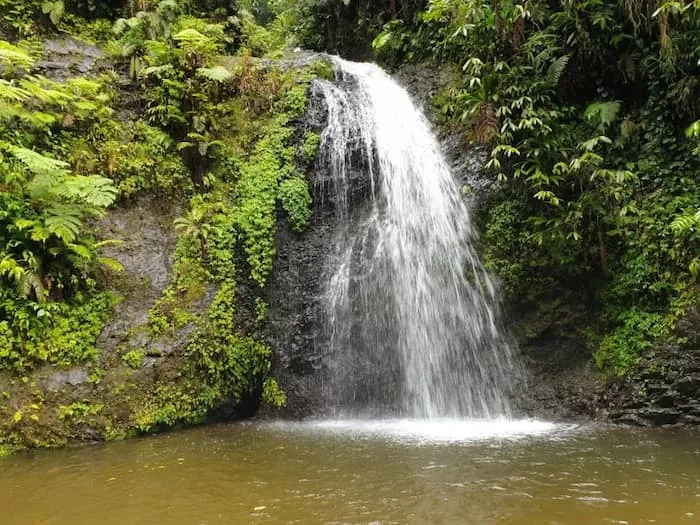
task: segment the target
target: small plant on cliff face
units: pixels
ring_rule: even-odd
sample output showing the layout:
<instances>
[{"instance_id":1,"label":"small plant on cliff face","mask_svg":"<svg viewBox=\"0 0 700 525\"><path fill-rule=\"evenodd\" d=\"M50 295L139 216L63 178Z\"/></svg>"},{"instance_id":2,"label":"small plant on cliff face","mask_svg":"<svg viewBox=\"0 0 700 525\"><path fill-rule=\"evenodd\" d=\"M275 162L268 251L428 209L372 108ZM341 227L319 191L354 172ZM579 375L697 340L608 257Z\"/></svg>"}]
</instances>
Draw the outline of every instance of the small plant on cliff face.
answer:
<instances>
[{"instance_id":1,"label":"small plant on cliff face","mask_svg":"<svg viewBox=\"0 0 700 525\"><path fill-rule=\"evenodd\" d=\"M286 393L282 390L277 382L274 378L267 378L263 386L262 399L263 401L273 407L278 408L286 407L287 399Z\"/></svg>"},{"instance_id":2,"label":"small plant on cliff face","mask_svg":"<svg viewBox=\"0 0 700 525\"><path fill-rule=\"evenodd\" d=\"M145 358L145 354L143 350L137 349L136 350L132 350L123 355L122 359L126 365L133 369L141 368L143 364Z\"/></svg>"},{"instance_id":3,"label":"small plant on cliff face","mask_svg":"<svg viewBox=\"0 0 700 525\"><path fill-rule=\"evenodd\" d=\"M210 237L217 233L217 228L210 221L208 214L209 212L204 202L200 199L193 199L190 210L186 216L176 219L174 223L175 229L183 235L195 239L199 245L200 255L202 262L206 262L207 258L207 242Z\"/></svg>"},{"instance_id":4,"label":"small plant on cliff face","mask_svg":"<svg viewBox=\"0 0 700 525\"><path fill-rule=\"evenodd\" d=\"M267 312L267 305L264 299L260 298L261 297L256 297L255 302L255 319L256 323L261 324L265 321L266 316Z\"/></svg>"},{"instance_id":5,"label":"small plant on cliff face","mask_svg":"<svg viewBox=\"0 0 700 525\"><path fill-rule=\"evenodd\" d=\"M312 199L308 188L308 184L306 180L298 176L294 176L282 182L279 188L279 198L282 204L283 209L287 212L291 228L297 232L302 232L306 227L311 216L311 205Z\"/></svg>"},{"instance_id":6,"label":"small plant on cliff face","mask_svg":"<svg viewBox=\"0 0 700 525\"><path fill-rule=\"evenodd\" d=\"M60 405L56 410L58 418L62 420L67 420L73 423L85 423L98 414L103 410L104 406L103 404L91 404L89 401L85 400L86 401L73 403L70 405Z\"/></svg>"},{"instance_id":7,"label":"small plant on cliff face","mask_svg":"<svg viewBox=\"0 0 700 525\"><path fill-rule=\"evenodd\" d=\"M315 160L318 154L320 146L320 135L315 132L306 132L304 135L304 140L302 148L301 157L303 161L306 165L311 165Z\"/></svg>"}]
</instances>

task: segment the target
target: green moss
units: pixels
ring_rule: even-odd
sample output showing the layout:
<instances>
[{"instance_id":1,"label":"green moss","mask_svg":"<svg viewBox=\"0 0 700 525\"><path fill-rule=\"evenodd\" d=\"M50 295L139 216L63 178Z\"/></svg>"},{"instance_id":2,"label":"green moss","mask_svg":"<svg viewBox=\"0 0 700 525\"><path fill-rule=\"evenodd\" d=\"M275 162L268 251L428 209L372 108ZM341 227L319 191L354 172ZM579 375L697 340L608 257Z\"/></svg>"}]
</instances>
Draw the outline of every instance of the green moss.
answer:
<instances>
[{"instance_id":1,"label":"green moss","mask_svg":"<svg viewBox=\"0 0 700 525\"><path fill-rule=\"evenodd\" d=\"M145 357L145 352L141 349L136 349L128 352L122 356L122 360L131 368L136 369L140 368L143 364Z\"/></svg>"},{"instance_id":2,"label":"green moss","mask_svg":"<svg viewBox=\"0 0 700 525\"><path fill-rule=\"evenodd\" d=\"M242 334L235 328L235 284L231 282L222 283L210 307L205 321L193 338L186 351L188 362L194 366L195 374L202 378L210 388L210 393L221 399L211 400L215 402L226 397L236 405L246 394L253 394L262 383L263 378L270 368L270 351L268 347L251 337Z\"/></svg>"},{"instance_id":3,"label":"green moss","mask_svg":"<svg viewBox=\"0 0 700 525\"><path fill-rule=\"evenodd\" d=\"M180 424L200 423L211 409L224 402L236 405L246 396L255 394L260 388L270 366L270 349L253 338L241 334L235 327L235 283L227 282L222 284L206 314L199 322L199 327L187 347L179 377L175 382L157 385L153 391L140 397L131 419L132 428L138 432L148 432Z\"/></svg>"},{"instance_id":4,"label":"green moss","mask_svg":"<svg viewBox=\"0 0 700 525\"><path fill-rule=\"evenodd\" d=\"M291 123L292 119L302 114L308 103L305 86L296 86L286 91L279 102L279 110L284 112L277 115L265 126L263 138L257 142L249 158L240 168L240 176L236 189L238 193L237 211L235 217L236 225L243 237L243 245L250 268L250 276L259 286L263 287L271 270L275 254L276 210L277 199L282 197L290 210L294 211L293 227L303 228L310 215L310 197L306 181L300 180L286 185L283 192L280 188L295 172L295 149L291 143L294 129Z\"/></svg>"},{"instance_id":5,"label":"green moss","mask_svg":"<svg viewBox=\"0 0 700 525\"><path fill-rule=\"evenodd\" d=\"M333 66L331 62L327 60L323 59L318 59L313 62L308 68L309 74L313 77L330 81L333 81L335 77Z\"/></svg>"},{"instance_id":6,"label":"green moss","mask_svg":"<svg viewBox=\"0 0 700 525\"><path fill-rule=\"evenodd\" d=\"M201 422L205 416L210 405L202 403L202 399L195 393L188 391L180 385L159 385L153 393L144 395L144 399L134 412L131 421L134 430L144 433L169 427L179 423L193 424Z\"/></svg>"},{"instance_id":7,"label":"green moss","mask_svg":"<svg viewBox=\"0 0 700 525\"><path fill-rule=\"evenodd\" d=\"M86 423L91 420L103 410L105 404L94 404L87 400L85 401L72 403L71 405L59 405L56 411L57 415L60 420L69 422L73 424L81 424Z\"/></svg>"}]
</instances>

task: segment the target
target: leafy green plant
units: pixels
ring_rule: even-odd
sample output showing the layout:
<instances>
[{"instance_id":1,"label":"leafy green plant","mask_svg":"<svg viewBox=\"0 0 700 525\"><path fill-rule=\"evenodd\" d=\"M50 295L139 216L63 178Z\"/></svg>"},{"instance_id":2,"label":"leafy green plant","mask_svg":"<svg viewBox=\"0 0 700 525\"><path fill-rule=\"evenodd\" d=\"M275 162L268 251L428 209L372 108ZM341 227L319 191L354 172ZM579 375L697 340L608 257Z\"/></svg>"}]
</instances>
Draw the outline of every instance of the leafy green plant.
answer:
<instances>
[{"instance_id":1,"label":"leafy green plant","mask_svg":"<svg viewBox=\"0 0 700 525\"><path fill-rule=\"evenodd\" d=\"M273 407L280 408L286 407L287 398L286 393L282 390L277 382L274 378L269 378L263 383L262 398L263 401Z\"/></svg>"},{"instance_id":2,"label":"leafy green plant","mask_svg":"<svg viewBox=\"0 0 700 525\"><path fill-rule=\"evenodd\" d=\"M307 181L299 176L293 176L283 181L279 187L279 197L283 208L287 213L290 225L294 231L301 232L307 227L311 214L311 204L312 200L309 191Z\"/></svg>"},{"instance_id":3,"label":"leafy green plant","mask_svg":"<svg viewBox=\"0 0 700 525\"><path fill-rule=\"evenodd\" d=\"M135 349L128 352L122 356L122 359L127 366L134 369L139 369L143 364L145 357L144 351L139 349Z\"/></svg>"},{"instance_id":4,"label":"leafy green plant","mask_svg":"<svg viewBox=\"0 0 700 525\"><path fill-rule=\"evenodd\" d=\"M301 156L302 160L305 164L310 165L315 161L319 151L321 139L319 134L308 130L304 135L304 140L301 152Z\"/></svg>"},{"instance_id":5,"label":"leafy green plant","mask_svg":"<svg viewBox=\"0 0 700 525\"><path fill-rule=\"evenodd\" d=\"M93 417L100 413L105 406L102 404L92 404L87 400L85 401L72 403L71 405L59 405L56 411L59 419L62 420L67 420L73 423L86 423Z\"/></svg>"}]
</instances>

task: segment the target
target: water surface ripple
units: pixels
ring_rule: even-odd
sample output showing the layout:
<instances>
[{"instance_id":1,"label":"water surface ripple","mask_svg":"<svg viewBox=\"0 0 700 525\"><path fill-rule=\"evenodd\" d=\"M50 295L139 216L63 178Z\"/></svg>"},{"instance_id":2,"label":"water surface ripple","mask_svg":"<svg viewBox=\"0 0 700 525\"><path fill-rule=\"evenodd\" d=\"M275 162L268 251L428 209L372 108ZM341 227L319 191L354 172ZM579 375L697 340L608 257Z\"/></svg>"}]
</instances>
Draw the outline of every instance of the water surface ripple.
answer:
<instances>
[{"instance_id":1,"label":"water surface ripple","mask_svg":"<svg viewBox=\"0 0 700 525\"><path fill-rule=\"evenodd\" d=\"M124 442L53 451L35 451L0 460L0 507L3 524L109 525L116 524L382 524L623 524L655 523L667 525L700 523L700 455L698 434L686 431L646 430L520 422L509 431L493 422L469 429L470 422L437 422L432 426L424 422L399 420L382 422L247 423L205 427Z\"/></svg>"}]
</instances>

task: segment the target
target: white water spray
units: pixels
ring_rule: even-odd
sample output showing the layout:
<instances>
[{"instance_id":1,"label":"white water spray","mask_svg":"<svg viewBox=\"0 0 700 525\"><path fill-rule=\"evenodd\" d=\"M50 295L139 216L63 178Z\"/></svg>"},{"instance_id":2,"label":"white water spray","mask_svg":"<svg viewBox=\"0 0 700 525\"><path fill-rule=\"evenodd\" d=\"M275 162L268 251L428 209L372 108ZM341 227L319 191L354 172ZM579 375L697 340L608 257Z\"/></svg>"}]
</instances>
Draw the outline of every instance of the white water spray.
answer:
<instances>
[{"instance_id":1,"label":"white water spray","mask_svg":"<svg viewBox=\"0 0 700 525\"><path fill-rule=\"evenodd\" d=\"M494 286L474 251L474 233L467 208L427 120L413 104L407 92L376 65L335 59L336 83L318 81L315 86L325 98L328 109L328 124L322 135L322 148L341 227L331 259L332 268L325 297L331 366L326 380L329 401L336 414L400 415L421 418L451 417L488 418L510 414L506 396L516 370L510 348L499 330L494 309Z\"/></svg>"}]
</instances>

